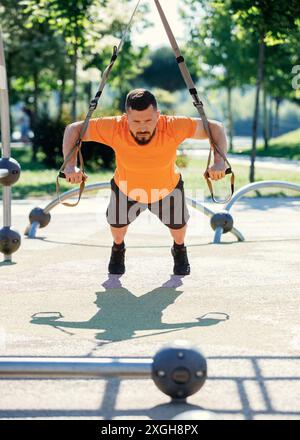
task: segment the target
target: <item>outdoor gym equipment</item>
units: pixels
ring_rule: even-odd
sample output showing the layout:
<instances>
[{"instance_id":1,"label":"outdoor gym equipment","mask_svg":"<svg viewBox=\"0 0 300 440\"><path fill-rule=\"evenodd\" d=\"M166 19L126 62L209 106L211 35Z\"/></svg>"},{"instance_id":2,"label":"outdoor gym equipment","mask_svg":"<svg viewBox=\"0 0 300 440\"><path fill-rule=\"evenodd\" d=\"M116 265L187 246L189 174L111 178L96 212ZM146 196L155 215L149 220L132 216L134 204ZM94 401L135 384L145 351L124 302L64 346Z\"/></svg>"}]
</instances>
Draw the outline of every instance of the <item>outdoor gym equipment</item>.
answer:
<instances>
[{"instance_id":1,"label":"outdoor gym equipment","mask_svg":"<svg viewBox=\"0 0 300 440\"><path fill-rule=\"evenodd\" d=\"M217 244L221 242L222 235L230 231L231 226L233 229L233 218L229 212L236 202L242 197L250 192L259 190L265 188L280 188L287 189L295 191L300 192L300 185L288 182L282 181L264 181L246 185L238 191L235 194L231 200L226 206L224 210L221 214L216 214L211 223L213 229L215 230L214 243ZM244 237L243 239L238 241L245 241Z\"/></svg>"},{"instance_id":2,"label":"outdoor gym equipment","mask_svg":"<svg viewBox=\"0 0 300 440\"><path fill-rule=\"evenodd\" d=\"M218 228L222 228L224 234L229 232L232 230L234 221L233 222L233 217L226 211L222 211L220 212L215 214L211 219L211 227L215 232Z\"/></svg>"},{"instance_id":3,"label":"outdoor gym equipment","mask_svg":"<svg viewBox=\"0 0 300 440\"><path fill-rule=\"evenodd\" d=\"M63 201L67 200L73 197L78 197L81 189L73 189L63 194L56 198L52 201L43 209L39 207L33 209L29 215L29 219L30 223L27 227L25 231L25 235L32 239L36 238L38 229L46 227L49 223L51 219L50 212L56 207ZM203 213L207 216L211 217L215 215L215 213L200 202L192 198L186 197L187 203L194 208ZM84 188L84 192L85 194L99 190L111 189L111 182L103 182L89 185ZM230 232L240 241L244 240L243 236L234 226Z\"/></svg>"},{"instance_id":4,"label":"outdoor gym equipment","mask_svg":"<svg viewBox=\"0 0 300 440\"><path fill-rule=\"evenodd\" d=\"M1 158L0 161L0 169L3 173L3 175L0 174L0 183L5 186L11 186L16 183L19 179L21 170L20 166L16 160L12 158Z\"/></svg>"},{"instance_id":5,"label":"outdoor gym equipment","mask_svg":"<svg viewBox=\"0 0 300 440\"><path fill-rule=\"evenodd\" d=\"M200 390L206 381L207 375L207 363L205 358L199 350L191 347L192 346L182 347L179 345L171 345L160 350L154 357L152 367L152 378L157 387L164 393L175 399L184 399Z\"/></svg>"},{"instance_id":6,"label":"outdoor gym equipment","mask_svg":"<svg viewBox=\"0 0 300 440\"><path fill-rule=\"evenodd\" d=\"M4 255L4 262L9 264L12 260L12 254L19 249L21 242L21 237L19 233L11 228L11 186L17 182L20 177L21 168L17 161L16 161L10 157L11 152L10 147L10 133L9 110L9 105L6 72L2 34L0 29L0 90L1 128L2 150L2 157L0 160L0 184L3 185L3 227L0 231L0 250Z\"/></svg>"},{"instance_id":7,"label":"outdoor gym equipment","mask_svg":"<svg viewBox=\"0 0 300 440\"><path fill-rule=\"evenodd\" d=\"M147 379L151 378L159 389L174 400L185 399L201 389L207 379L207 361L199 349L186 342L176 342L168 346L164 347L155 355L153 359L149 358L33 358L0 357L0 379L43 379L98 378L120 378Z\"/></svg>"},{"instance_id":8,"label":"outdoor gym equipment","mask_svg":"<svg viewBox=\"0 0 300 440\"><path fill-rule=\"evenodd\" d=\"M234 217L229 211L240 198L249 192L265 188L277 187L291 190L300 191L300 185L287 182L275 181L265 181L247 185L239 190L234 196L231 201L225 206L224 210L217 213L209 209L202 203L194 199L186 197L187 204L203 213L207 216L211 218L211 226L215 233L213 240L214 244L220 244L222 239L223 234L230 233L236 237L239 242L246 241L243 235L234 225ZM50 223L51 219L50 212L61 203L60 202L79 195L79 189L73 189L63 194L49 203L44 209L40 208L34 208L29 215L30 224L26 227L25 234L31 239L36 238L38 229L46 227ZM87 193L111 188L110 182L104 182L86 186L84 192Z\"/></svg>"}]
</instances>

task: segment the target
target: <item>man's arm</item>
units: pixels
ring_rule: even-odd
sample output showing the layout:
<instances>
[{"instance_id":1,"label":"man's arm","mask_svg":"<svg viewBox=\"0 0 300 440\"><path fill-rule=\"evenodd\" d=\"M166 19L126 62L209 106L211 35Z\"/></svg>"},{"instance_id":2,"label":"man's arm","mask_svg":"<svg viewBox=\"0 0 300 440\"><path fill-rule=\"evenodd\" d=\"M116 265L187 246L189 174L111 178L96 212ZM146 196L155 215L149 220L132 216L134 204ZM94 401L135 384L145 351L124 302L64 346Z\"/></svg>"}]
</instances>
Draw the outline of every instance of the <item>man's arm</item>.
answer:
<instances>
[{"instance_id":1,"label":"man's arm","mask_svg":"<svg viewBox=\"0 0 300 440\"><path fill-rule=\"evenodd\" d=\"M74 146L76 142L79 137L83 124L83 122L79 122L68 125L65 129L63 141L63 153L64 159L66 159L71 150ZM72 168L74 169L76 165L76 153L74 153L74 154L68 163L67 168Z\"/></svg>"},{"instance_id":2,"label":"man's arm","mask_svg":"<svg viewBox=\"0 0 300 440\"><path fill-rule=\"evenodd\" d=\"M113 137L117 122L117 117L111 117L109 118L96 118L90 120L82 140L87 142L92 141L102 143L111 146ZM63 142L63 154L65 159L66 159L79 137L85 122L76 122L67 126L65 130ZM68 182L75 184L81 183L84 176L82 172L76 167L76 153L74 152L64 170Z\"/></svg>"},{"instance_id":3,"label":"man's arm","mask_svg":"<svg viewBox=\"0 0 300 440\"><path fill-rule=\"evenodd\" d=\"M84 122L77 122L67 126L64 133L63 144L63 155L65 160L70 152L74 146L79 137L81 130L83 126ZM67 181L73 184L79 184L82 182L83 174L76 166L77 164L77 155L75 151L73 155L69 160L64 170L65 175Z\"/></svg>"},{"instance_id":4,"label":"man's arm","mask_svg":"<svg viewBox=\"0 0 300 440\"><path fill-rule=\"evenodd\" d=\"M228 145L226 133L223 124L217 121L210 120L209 125L213 139L221 151L226 156L228 149ZM219 154L215 152L214 155L214 164L209 171L211 179L218 180L225 177L226 165L225 161ZM197 139L201 140L208 139L208 136L204 128L203 121L198 118L194 120L196 120L197 124L195 133L192 139Z\"/></svg>"}]
</instances>

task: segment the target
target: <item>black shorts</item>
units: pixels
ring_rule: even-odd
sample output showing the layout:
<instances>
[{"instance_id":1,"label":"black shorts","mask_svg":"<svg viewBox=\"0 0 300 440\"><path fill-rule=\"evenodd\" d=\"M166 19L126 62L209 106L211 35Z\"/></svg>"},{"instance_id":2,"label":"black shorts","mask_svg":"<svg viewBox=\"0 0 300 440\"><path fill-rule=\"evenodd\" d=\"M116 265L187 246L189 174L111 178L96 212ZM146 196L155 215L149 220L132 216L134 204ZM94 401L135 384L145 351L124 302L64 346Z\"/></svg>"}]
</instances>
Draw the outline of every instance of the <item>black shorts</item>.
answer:
<instances>
[{"instance_id":1,"label":"black shorts","mask_svg":"<svg viewBox=\"0 0 300 440\"><path fill-rule=\"evenodd\" d=\"M113 178L111 181L111 196L109 205L106 213L107 221L112 227L121 228L128 226L144 211L148 209L159 218L161 222L171 229L178 230L183 228L187 223L190 217L185 198L184 191L184 183L181 177L180 178L179 183L171 193L160 201L150 204L144 204L128 198L119 188Z\"/></svg>"}]
</instances>

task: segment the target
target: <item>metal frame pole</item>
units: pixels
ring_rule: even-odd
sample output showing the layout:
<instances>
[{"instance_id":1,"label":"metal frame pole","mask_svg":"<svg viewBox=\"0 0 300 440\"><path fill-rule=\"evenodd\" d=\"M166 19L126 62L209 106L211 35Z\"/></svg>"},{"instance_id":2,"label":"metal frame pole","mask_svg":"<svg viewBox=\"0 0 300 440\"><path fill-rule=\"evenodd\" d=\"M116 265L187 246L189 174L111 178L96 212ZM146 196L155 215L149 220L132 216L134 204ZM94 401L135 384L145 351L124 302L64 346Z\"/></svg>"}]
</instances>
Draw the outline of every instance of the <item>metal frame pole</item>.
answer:
<instances>
[{"instance_id":1,"label":"metal frame pole","mask_svg":"<svg viewBox=\"0 0 300 440\"><path fill-rule=\"evenodd\" d=\"M1 28L0 29L0 107L1 127L2 149L2 158L10 158L11 151L10 146L10 130L9 107L9 103L7 81L6 67L5 62L3 42ZM11 186L3 186L3 227L11 227L11 202L12 198L11 193ZM12 262L12 255L4 255L4 262Z\"/></svg>"},{"instance_id":2,"label":"metal frame pole","mask_svg":"<svg viewBox=\"0 0 300 440\"><path fill-rule=\"evenodd\" d=\"M235 193L230 202L226 205L225 210L229 212L236 202L242 198L246 194L253 191L265 188L280 188L287 189L300 192L300 185L289 182L281 181L263 181L249 184L243 187ZM222 235L219 230L216 230L213 242L217 244L221 242ZM241 240L244 241L245 239Z\"/></svg>"},{"instance_id":3,"label":"metal frame pole","mask_svg":"<svg viewBox=\"0 0 300 440\"><path fill-rule=\"evenodd\" d=\"M153 359L149 358L28 358L0 357L0 379L30 379L34 378L38 379L61 378L91 378L95 377L99 378L116 377L142 379L147 379L151 378Z\"/></svg>"},{"instance_id":4,"label":"metal frame pole","mask_svg":"<svg viewBox=\"0 0 300 440\"><path fill-rule=\"evenodd\" d=\"M77 196L80 190L78 189L73 189L61 195L60 198L56 198L47 205L43 210L44 214L49 214L54 208L60 204L60 201L64 201L70 198ZM215 213L203 204L189 197L186 197L187 204L211 218ZM98 190L110 189L111 185L110 182L103 182L89 185L85 187L84 194ZM38 222L34 222L26 227L25 234L31 239L36 238L37 232L40 226ZM231 232L237 239L239 241L244 241L244 238L240 231L235 228Z\"/></svg>"},{"instance_id":5,"label":"metal frame pole","mask_svg":"<svg viewBox=\"0 0 300 440\"><path fill-rule=\"evenodd\" d=\"M253 191L265 188L282 188L300 192L300 185L289 182L281 181L261 181L263 182L258 182L246 185L237 192L235 194L230 202L226 205L225 210L230 211L230 210L233 206L241 197L250 192Z\"/></svg>"},{"instance_id":6,"label":"metal frame pole","mask_svg":"<svg viewBox=\"0 0 300 440\"><path fill-rule=\"evenodd\" d=\"M206 207L201 203L195 200L188 197L186 197L187 203L191 206L199 211L203 212L206 216L213 217L215 213L213 211ZM239 242L245 241L244 237L241 232L234 227L233 228L230 232L230 233L236 237ZM217 231L217 233L221 238L223 231L224 230L220 231L221 230ZM216 244L220 243L220 241L216 241L216 239L214 239L214 244Z\"/></svg>"}]
</instances>

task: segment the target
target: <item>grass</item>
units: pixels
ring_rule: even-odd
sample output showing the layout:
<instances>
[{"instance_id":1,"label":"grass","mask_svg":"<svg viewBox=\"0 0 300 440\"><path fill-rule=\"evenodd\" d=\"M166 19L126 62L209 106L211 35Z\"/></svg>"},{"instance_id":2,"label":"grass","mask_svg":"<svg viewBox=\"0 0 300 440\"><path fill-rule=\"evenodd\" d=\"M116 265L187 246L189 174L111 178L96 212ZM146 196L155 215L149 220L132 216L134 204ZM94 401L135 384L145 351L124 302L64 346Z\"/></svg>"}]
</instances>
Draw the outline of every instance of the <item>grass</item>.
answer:
<instances>
[{"instance_id":1,"label":"grass","mask_svg":"<svg viewBox=\"0 0 300 440\"><path fill-rule=\"evenodd\" d=\"M13 157L19 161L22 167L21 179L13 188L13 197L16 199L25 199L31 197L43 198L49 200L56 196L56 182L57 170L49 170L39 163L31 163L30 158L30 151L23 149L13 150ZM210 196L203 174L206 168L206 161L195 157L190 157L187 168L181 168L180 171L184 178L186 190L193 191L204 191L206 197ZM282 170L276 170L256 168L256 180L282 180L297 183L299 184L299 173ZM235 165L234 170L236 177L236 190L249 183L249 166ZM99 172L88 172L88 184L104 181L109 181L113 176L113 171L99 170ZM290 191L285 191L274 189L261 191L263 196L280 196L284 195L289 196L298 196L298 193ZM218 187L223 194L230 192L230 182L227 178L213 186L217 189ZM61 178L61 192L68 191L74 187L68 184ZM257 196L257 193L250 193L249 196ZM2 191L0 187L0 195Z\"/></svg>"},{"instance_id":2,"label":"grass","mask_svg":"<svg viewBox=\"0 0 300 440\"><path fill-rule=\"evenodd\" d=\"M206 168L207 161L192 157L190 157L189 166L185 169L181 170L185 183L186 189L194 190L197 188L204 187L204 193L207 198L210 194L205 181L202 176ZM289 182L298 184L300 183L299 172L284 170L276 170L261 168L256 168L256 181L271 180L289 181ZM235 175L235 189L236 191L249 183L249 178L250 166L234 165L233 168ZM299 196L299 193L293 191L278 189L263 189L259 195L257 192L249 193L249 197L254 197L258 195L265 196L277 196L275 197L284 196ZM222 182L213 184L217 190L218 186L223 194L227 194L230 189L230 176L225 178Z\"/></svg>"},{"instance_id":3,"label":"grass","mask_svg":"<svg viewBox=\"0 0 300 440\"><path fill-rule=\"evenodd\" d=\"M58 170L48 169L40 162L32 162L29 148L19 148L13 150L12 155L22 166L21 178L13 188L13 195L15 199L24 199L30 197L35 197L51 199L51 198L56 196L56 179ZM105 170L98 173L89 173L88 184L103 181L107 181L111 179L114 172ZM62 179L60 179L61 191L62 193L73 188L74 187ZM0 194L2 191L0 187Z\"/></svg>"},{"instance_id":4,"label":"grass","mask_svg":"<svg viewBox=\"0 0 300 440\"><path fill-rule=\"evenodd\" d=\"M51 198L56 196L56 183L57 171L53 170L45 170L43 171L23 171L19 182L13 188L14 193L14 198L23 199L30 197ZM113 171L109 172L89 173L88 184L95 183L101 181L107 181L111 179L113 175ZM76 187L67 183L62 179L60 179L61 193L70 190Z\"/></svg>"},{"instance_id":5,"label":"grass","mask_svg":"<svg viewBox=\"0 0 300 440\"><path fill-rule=\"evenodd\" d=\"M284 158L294 160L300 160L300 129L299 129L273 139L270 142L269 149L265 150L263 145L258 146L257 151L257 156L266 156L280 158ZM241 154L251 154L251 150L246 150Z\"/></svg>"}]
</instances>

